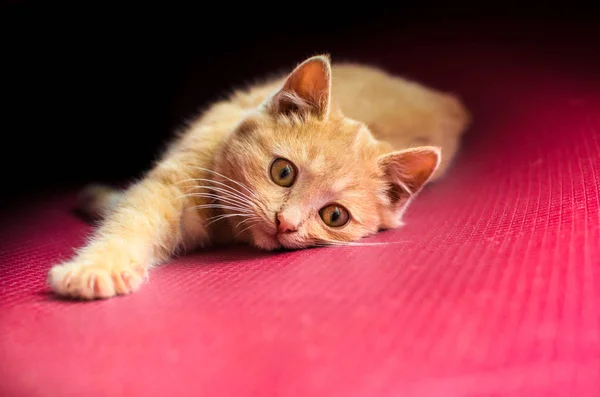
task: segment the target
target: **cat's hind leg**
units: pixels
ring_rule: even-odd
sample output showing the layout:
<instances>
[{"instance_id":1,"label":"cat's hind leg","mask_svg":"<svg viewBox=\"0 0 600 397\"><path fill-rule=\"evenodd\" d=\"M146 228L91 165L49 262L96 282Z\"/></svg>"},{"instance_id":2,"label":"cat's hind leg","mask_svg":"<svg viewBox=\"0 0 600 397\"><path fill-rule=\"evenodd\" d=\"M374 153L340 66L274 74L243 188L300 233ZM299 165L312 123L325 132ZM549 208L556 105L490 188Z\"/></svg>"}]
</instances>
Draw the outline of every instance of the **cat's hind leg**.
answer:
<instances>
[{"instance_id":1,"label":"cat's hind leg","mask_svg":"<svg viewBox=\"0 0 600 397\"><path fill-rule=\"evenodd\" d=\"M82 215L89 218L98 220L103 219L116 208L118 204L124 196L124 191L107 185L97 184L90 184L82 189L77 196L77 211Z\"/></svg>"}]
</instances>

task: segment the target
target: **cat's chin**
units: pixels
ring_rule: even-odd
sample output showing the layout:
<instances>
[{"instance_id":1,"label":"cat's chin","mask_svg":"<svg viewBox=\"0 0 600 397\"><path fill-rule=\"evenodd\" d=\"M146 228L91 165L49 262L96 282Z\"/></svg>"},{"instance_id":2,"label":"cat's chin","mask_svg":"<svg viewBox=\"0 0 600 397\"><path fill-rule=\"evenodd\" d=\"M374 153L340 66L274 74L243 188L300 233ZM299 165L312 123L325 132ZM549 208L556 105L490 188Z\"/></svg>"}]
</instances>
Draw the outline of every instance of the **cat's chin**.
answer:
<instances>
[{"instance_id":1,"label":"cat's chin","mask_svg":"<svg viewBox=\"0 0 600 397\"><path fill-rule=\"evenodd\" d=\"M294 241L289 239L286 235L276 235L270 234L262 230L254 230L252 233L252 241L255 246L260 249L265 250L271 251L278 250L291 250L305 248L305 246Z\"/></svg>"},{"instance_id":2,"label":"cat's chin","mask_svg":"<svg viewBox=\"0 0 600 397\"><path fill-rule=\"evenodd\" d=\"M276 250L283 248L282 244L278 240L276 237L261 230L252 230L252 243L259 249L271 251Z\"/></svg>"}]
</instances>

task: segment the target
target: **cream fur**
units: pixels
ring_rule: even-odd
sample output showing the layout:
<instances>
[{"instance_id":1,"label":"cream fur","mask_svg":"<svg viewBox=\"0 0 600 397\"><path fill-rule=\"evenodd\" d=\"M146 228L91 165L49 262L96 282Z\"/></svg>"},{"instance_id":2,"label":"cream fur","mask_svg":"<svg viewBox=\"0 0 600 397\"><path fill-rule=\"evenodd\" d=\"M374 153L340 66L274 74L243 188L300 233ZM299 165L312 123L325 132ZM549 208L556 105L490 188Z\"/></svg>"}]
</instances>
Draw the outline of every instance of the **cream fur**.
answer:
<instances>
[{"instance_id":1,"label":"cream fur","mask_svg":"<svg viewBox=\"0 0 600 397\"><path fill-rule=\"evenodd\" d=\"M104 219L89 241L70 261L54 266L47 277L50 285L58 295L87 299L112 297L139 289L151 266L165 261L178 252L209 245L244 242L262 249L297 248L319 245L351 243L381 230L400 226L402 213L427 182L443 176L458 149L460 138L469 122L469 114L458 99L365 65L347 64L331 65L328 56L316 56L300 64L287 76L234 93L228 100L216 103L192 122L145 177L122 193L97 186L89 187L81 197L81 207L90 214ZM278 156L294 163L297 173L294 184L287 188L275 184L269 175L270 164ZM333 203L343 206L350 212L350 221L340 229L327 226L319 216L319 209ZM293 227L293 232L277 233L276 215Z\"/></svg>"}]
</instances>

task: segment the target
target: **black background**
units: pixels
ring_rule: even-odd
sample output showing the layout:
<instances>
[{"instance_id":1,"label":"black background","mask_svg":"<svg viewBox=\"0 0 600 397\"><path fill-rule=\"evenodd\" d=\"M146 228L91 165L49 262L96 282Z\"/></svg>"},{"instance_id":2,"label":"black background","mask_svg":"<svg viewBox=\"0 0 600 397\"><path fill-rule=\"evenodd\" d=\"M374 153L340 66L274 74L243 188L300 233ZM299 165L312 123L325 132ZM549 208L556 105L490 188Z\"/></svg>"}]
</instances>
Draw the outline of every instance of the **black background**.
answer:
<instances>
[{"instance_id":1,"label":"black background","mask_svg":"<svg viewBox=\"0 0 600 397\"><path fill-rule=\"evenodd\" d=\"M358 49L368 36L381 31L408 32L416 26L448 26L457 28L475 22L484 27L489 20L525 21L529 20L568 21L573 25L594 25L598 19L596 10L571 2L553 6L543 3L491 4L430 1L402 1L388 7L374 2L344 2L342 6L325 2L247 3L222 2L222 4L199 2L193 7L164 2L151 6L122 3L112 6L73 5L64 3L15 1L2 4L0 22L2 37L1 73L2 109L1 171L4 179L3 199L18 200L24 196L33 196L44 190L55 190L92 181L128 180L136 177L155 160L171 135L187 118L234 86L265 74L287 69L307 56L322 52L332 53L333 57L359 59ZM528 39L512 32L508 23L497 33L517 42ZM545 34L537 31L536 38Z\"/></svg>"}]
</instances>

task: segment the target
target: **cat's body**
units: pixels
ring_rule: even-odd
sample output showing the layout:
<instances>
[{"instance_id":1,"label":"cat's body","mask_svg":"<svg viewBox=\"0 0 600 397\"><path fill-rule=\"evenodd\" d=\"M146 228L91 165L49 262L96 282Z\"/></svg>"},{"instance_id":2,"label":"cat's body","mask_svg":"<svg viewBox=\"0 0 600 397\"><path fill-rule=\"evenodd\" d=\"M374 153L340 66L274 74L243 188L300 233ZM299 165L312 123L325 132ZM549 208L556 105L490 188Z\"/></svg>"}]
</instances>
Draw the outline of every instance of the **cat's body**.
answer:
<instances>
[{"instance_id":1,"label":"cat's body","mask_svg":"<svg viewBox=\"0 0 600 397\"><path fill-rule=\"evenodd\" d=\"M49 284L58 294L83 298L107 297L130 292L138 288L149 267L167 259L180 248L187 250L200 246L244 242L264 249L293 248L350 242L381 230L401 225L401 215L410 201L427 182L444 175L458 148L460 138L469 121L468 113L456 98L395 77L375 68L353 64L330 65L327 57L314 57L299 65L290 75L234 93L228 100L216 103L188 126L145 178L122 193L96 187L86 192L84 208L94 215L105 214L106 218L87 246L80 250L72 261L54 267L49 274Z\"/></svg>"}]
</instances>

